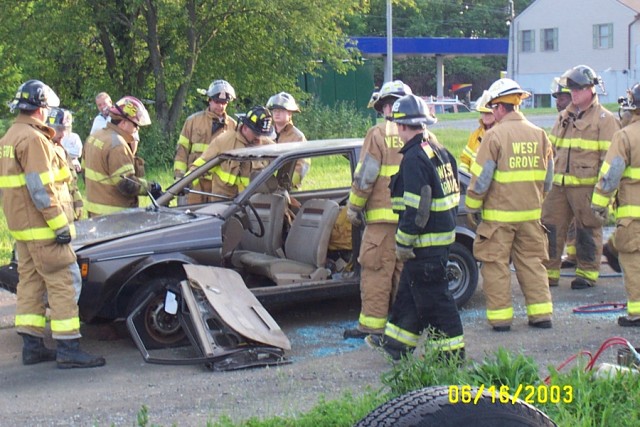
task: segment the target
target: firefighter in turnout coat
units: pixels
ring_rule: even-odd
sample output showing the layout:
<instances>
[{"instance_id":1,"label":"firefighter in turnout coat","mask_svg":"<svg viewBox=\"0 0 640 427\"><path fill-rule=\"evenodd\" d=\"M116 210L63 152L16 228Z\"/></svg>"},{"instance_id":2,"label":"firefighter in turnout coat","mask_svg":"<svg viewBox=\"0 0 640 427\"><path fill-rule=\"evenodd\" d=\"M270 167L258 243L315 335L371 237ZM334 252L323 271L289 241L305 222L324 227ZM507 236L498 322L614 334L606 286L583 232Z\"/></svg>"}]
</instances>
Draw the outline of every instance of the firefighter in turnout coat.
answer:
<instances>
[{"instance_id":1,"label":"firefighter in turnout coat","mask_svg":"<svg viewBox=\"0 0 640 427\"><path fill-rule=\"evenodd\" d=\"M599 103L595 88L602 85L601 78L589 67L582 64L566 71L561 77L558 83L571 91L572 102L560 114L551 132L550 138L555 149L555 170L552 189L544 201L542 221L549 230L549 260L546 264L549 286L557 286L559 282L562 253L569 224L575 218L576 252L576 277L571 283L571 289L584 289L595 285L599 276L602 251L602 225L590 208L590 201L599 171L614 133L620 128L617 118Z\"/></svg>"},{"instance_id":2,"label":"firefighter in turnout coat","mask_svg":"<svg viewBox=\"0 0 640 427\"><path fill-rule=\"evenodd\" d=\"M488 321L495 331L509 331L513 318L510 261L514 264L518 281L523 292L530 326L541 328L551 328L552 302L543 261L547 259L547 239L546 232L540 221L543 197L550 188L553 171L553 161L551 144L544 130L531 124L517 109L522 99L531 96L514 81L506 78L494 82L489 89L490 96L488 104L493 110L498 124L487 132L471 170L472 178L466 197L466 206L472 212L480 211L482 217L474 244L474 256L482 263L483 287L486 299Z\"/></svg>"},{"instance_id":3,"label":"firefighter in turnout coat","mask_svg":"<svg viewBox=\"0 0 640 427\"><path fill-rule=\"evenodd\" d=\"M359 227L363 216L366 222L358 260L361 266L361 309L357 328L344 330L343 338L364 338L369 334L383 334L389 310L400 279L403 264L395 257L395 233L399 216L393 212L389 185L391 176L397 174L402 157L400 150L404 144L397 133L397 125L388 119L368 129L355 172L348 203L347 217L354 226ZM390 117L393 103L402 96L412 93L411 89L400 80L385 83L381 89L373 107L385 117Z\"/></svg>"},{"instance_id":4,"label":"firefighter in turnout coat","mask_svg":"<svg viewBox=\"0 0 640 427\"><path fill-rule=\"evenodd\" d=\"M273 133L272 117L270 111L262 106L255 106L243 117L241 122L234 131L225 132L213 140L203 155L196 159L190 170L191 171L203 165L209 160L217 156L221 153L235 149L258 145L273 144L272 140L267 137ZM227 160L211 169L208 174L211 185L211 191L201 196L206 202L233 198L249 184L252 171L260 168L259 162L245 162ZM198 180L195 180L193 186L198 189Z\"/></svg>"},{"instance_id":5,"label":"firefighter in turnout coat","mask_svg":"<svg viewBox=\"0 0 640 427\"><path fill-rule=\"evenodd\" d=\"M423 100L414 95L406 95L395 102L392 108L393 121L398 125L399 135L406 145L399 151L403 156L398 173L391 179L391 195L394 210L400 215L395 237L397 258L404 262L397 295L393 303L383 336L370 335L365 339L368 345L375 348L381 348L395 360L414 350L422 333L426 328L429 332L428 343L436 349L441 357L461 360L464 356L463 328L455 301L450 291L446 271L450 246L455 240L455 223L460 194L456 160L424 126L437 122Z\"/></svg>"},{"instance_id":6,"label":"firefighter in turnout coat","mask_svg":"<svg viewBox=\"0 0 640 427\"><path fill-rule=\"evenodd\" d=\"M19 281L17 288L17 300L15 322L16 330L23 339L22 363L26 365L55 360L59 368L96 367L104 365L106 360L81 351L79 347L80 329L79 311L77 303L81 289L81 278L74 251L70 243L75 234L72 205L61 200L60 191L65 190L68 203L69 199L67 187L61 184L70 179L66 163L61 165L52 142L55 131L44 124L50 108L59 106L59 100L53 90L39 80L29 80L20 86L10 107L12 111L18 109L20 114L0 142L0 186L3 208L9 232L16 241ZM50 324L52 336L57 342L57 350L51 350L45 347L43 342L46 320L46 301L50 308Z\"/></svg>"},{"instance_id":7,"label":"firefighter in turnout coat","mask_svg":"<svg viewBox=\"0 0 640 427\"><path fill-rule=\"evenodd\" d=\"M609 212L608 206L614 194L616 201L616 230L613 238L607 245L614 245L618 253L618 259L624 275L624 282L627 295L627 316L618 317L618 325L623 326L640 326L640 84L636 84L629 90L627 98L622 107L633 114L629 124L615 133L599 174L599 178L592 197L592 208L594 215L604 222L608 220Z\"/></svg>"},{"instance_id":8,"label":"firefighter in turnout coat","mask_svg":"<svg viewBox=\"0 0 640 427\"><path fill-rule=\"evenodd\" d=\"M149 114L140 100L131 96L125 96L110 108L111 123L107 123L106 127L89 136L84 146L85 175L87 203L86 207L90 217L115 213L128 208L138 207L139 201L138 196L149 194L155 199L162 194L159 183L145 181L144 161L136 155L138 144L138 127L151 125Z\"/></svg>"}]
</instances>

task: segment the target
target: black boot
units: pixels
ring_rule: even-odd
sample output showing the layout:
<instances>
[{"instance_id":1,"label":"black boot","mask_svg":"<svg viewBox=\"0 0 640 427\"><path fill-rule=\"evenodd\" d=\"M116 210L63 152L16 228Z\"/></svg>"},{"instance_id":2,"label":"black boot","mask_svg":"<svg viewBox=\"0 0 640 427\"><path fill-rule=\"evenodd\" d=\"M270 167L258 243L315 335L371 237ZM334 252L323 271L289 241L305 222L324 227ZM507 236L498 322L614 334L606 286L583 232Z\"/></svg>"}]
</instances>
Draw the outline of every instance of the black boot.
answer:
<instances>
[{"instance_id":1,"label":"black boot","mask_svg":"<svg viewBox=\"0 0 640 427\"><path fill-rule=\"evenodd\" d=\"M42 338L26 334L21 334L24 343L23 345L22 360L24 365L29 365L56 360L56 350L49 349L45 346Z\"/></svg>"},{"instance_id":2,"label":"black boot","mask_svg":"<svg viewBox=\"0 0 640 427\"><path fill-rule=\"evenodd\" d=\"M79 349L79 339L72 339L70 340L57 340L57 367L61 369L80 368L86 368L103 366L106 362L104 358L99 356L94 356Z\"/></svg>"}]
</instances>

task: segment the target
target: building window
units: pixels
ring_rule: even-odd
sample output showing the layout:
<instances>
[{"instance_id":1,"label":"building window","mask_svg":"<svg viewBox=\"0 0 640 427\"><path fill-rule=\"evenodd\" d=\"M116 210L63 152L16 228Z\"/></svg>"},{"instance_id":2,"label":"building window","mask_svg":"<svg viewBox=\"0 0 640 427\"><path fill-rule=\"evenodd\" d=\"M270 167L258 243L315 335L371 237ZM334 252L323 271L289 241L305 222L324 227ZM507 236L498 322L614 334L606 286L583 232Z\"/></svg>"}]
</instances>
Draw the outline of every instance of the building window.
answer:
<instances>
[{"instance_id":1,"label":"building window","mask_svg":"<svg viewBox=\"0 0 640 427\"><path fill-rule=\"evenodd\" d=\"M593 49L609 49L613 48L613 24L612 23L608 24L597 24L593 26Z\"/></svg>"},{"instance_id":2,"label":"building window","mask_svg":"<svg viewBox=\"0 0 640 427\"><path fill-rule=\"evenodd\" d=\"M524 30L520 32L520 52L535 52L535 47L534 30Z\"/></svg>"},{"instance_id":3,"label":"building window","mask_svg":"<svg viewBox=\"0 0 640 427\"><path fill-rule=\"evenodd\" d=\"M541 29L541 51L558 51L558 29L556 28Z\"/></svg>"}]
</instances>

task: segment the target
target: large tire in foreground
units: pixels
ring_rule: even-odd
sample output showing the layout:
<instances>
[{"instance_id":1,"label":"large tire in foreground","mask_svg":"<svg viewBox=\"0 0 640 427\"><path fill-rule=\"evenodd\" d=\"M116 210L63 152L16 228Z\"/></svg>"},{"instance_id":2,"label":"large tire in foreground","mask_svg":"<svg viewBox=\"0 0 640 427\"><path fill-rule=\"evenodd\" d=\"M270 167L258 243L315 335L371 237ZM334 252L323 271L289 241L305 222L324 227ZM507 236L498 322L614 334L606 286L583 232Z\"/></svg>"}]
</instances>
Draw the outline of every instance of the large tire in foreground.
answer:
<instances>
[{"instance_id":1,"label":"large tire in foreground","mask_svg":"<svg viewBox=\"0 0 640 427\"><path fill-rule=\"evenodd\" d=\"M455 301L458 308L460 308L472 297L476 290L478 282L478 266L477 262L473 256L472 251L460 242L455 242L451 245L447 267L447 273L449 281L449 289Z\"/></svg>"},{"instance_id":2,"label":"large tire in foreground","mask_svg":"<svg viewBox=\"0 0 640 427\"><path fill-rule=\"evenodd\" d=\"M433 386L414 391L394 399L382 405L377 408L356 424L356 427L428 427L432 426L443 427L486 427L490 426L511 427L531 427L558 426L543 413L534 407L518 399L515 404L507 403L500 403L496 396L485 390L476 403L449 403L449 386ZM478 390L474 386L471 390L471 396L475 397Z\"/></svg>"}]
</instances>

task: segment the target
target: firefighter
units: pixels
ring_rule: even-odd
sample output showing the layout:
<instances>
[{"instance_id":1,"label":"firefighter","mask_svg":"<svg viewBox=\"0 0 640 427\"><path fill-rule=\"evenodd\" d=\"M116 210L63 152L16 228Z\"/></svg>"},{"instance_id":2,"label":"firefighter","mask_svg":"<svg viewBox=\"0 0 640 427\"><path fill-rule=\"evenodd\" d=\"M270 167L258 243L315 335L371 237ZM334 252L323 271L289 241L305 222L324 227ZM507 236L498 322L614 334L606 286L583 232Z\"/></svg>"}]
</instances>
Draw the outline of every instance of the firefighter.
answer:
<instances>
[{"instance_id":1,"label":"firefighter","mask_svg":"<svg viewBox=\"0 0 640 427\"><path fill-rule=\"evenodd\" d=\"M79 349L80 327L79 312L77 303L81 288L81 277L75 254L70 243L75 233L73 222L73 213L69 205L64 209L56 181L69 174L59 169L58 159L51 141L56 132L45 124L50 108L59 106L59 99L50 87L38 80L29 80L20 86L10 106L11 110L19 109L19 115L0 142L0 186L3 196L3 208L10 234L16 241L19 281L17 288L17 301L15 321L16 331L23 339L22 362L26 365L55 360L59 368L97 367L105 364L105 359L86 353ZM56 341L58 350L51 350L45 347L43 340L46 321L45 294L50 308L50 325L52 336Z\"/></svg>"},{"instance_id":2,"label":"firefighter","mask_svg":"<svg viewBox=\"0 0 640 427\"><path fill-rule=\"evenodd\" d=\"M347 217L354 227L361 227L363 215L366 222L363 234L358 260L361 266L360 290L361 294L361 309L357 328L343 331L343 338L364 338L369 334L383 334L387 317L400 277L402 263L395 257L395 241L394 237L399 216L393 212L389 187L391 176L397 173L402 157L400 150L404 145L398 134L397 125L390 120L392 104L401 97L412 93L411 89L399 79L383 85L373 105L377 112L383 115L386 119L372 127L367 132L355 172L348 203Z\"/></svg>"},{"instance_id":3,"label":"firefighter","mask_svg":"<svg viewBox=\"0 0 640 427\"><path fill-rule=\"evenodd\" d=\"M425 127L436 122L422 99L414 95L406 95L395 102L392 107L392 120L397 124L399 136L404 143L400 153L403 157L397 174L392 177L390 186L393 207L400 217L395 235L397 259L404 262L398 289L383 336L370 334L365 340L369 346L383 349L395 360L414 350L423 331L429 329L428 342L437 349L442 358L460 361L464 358L463 328L454 298L449 290L446 268L450 246L455 240L456 214L460 196L456 160Z\"/></svg>"},{"instance_id":4,"label":"firefighter","mask_svg":"<svg viewBox=\"0 0 640 427\"><path fill-rule=\"evenodd\" d=\"M616 199L616 230L612 240L606 246L612 245L622 268L627 296L627 316L618 317L618 324L625 327L640 326L640 181L640 103L640 84L636 84L628 91L627 100L623 108L632 113L630 123L613 135L611 145L603 162L591 201L593 213L604 223L609 219L609 204L614 194ZM611 266L615 269L615 263Z\"/></svg>"},{"instance_id":5,"label":"firefighter","mask_svg":"<svg viewBox=\"0 0 640 427\"><path fill-rule=\"evenodd\" d=\"M551 87L551 94L556 102L556 108L559 113L563 111L568 106L571 101L571 94L570 90L559 83L561 77L557 77L553 79ZM575 246L575 221L572 221L568 228L566 240L566 256L563 256L561 260L561 268L575 267L576 263ZM556 286L559 282L550 282L550 286Z\"/></svg>"},{"instance_id":6,"label":"firefighter","mask_svg":"<svg viewBox=\"0 0 640 427\"><path fill-rule=\"evenodd\" d=\"M83 200L77 184L78 175L71 156L62 145L62 141L72 130L72 116L70 111L62 108L52 109L47 119L47 125L51 127L55 130L55 135L52 139L57 156L58 162L58 167L61 173L61 180L55 180L59 185L61 198L68 198L65 202L71 206L75 220L81 219L83 210ZM69 173L65 172L68 168Z\"/></svg>"},{"instance_id":7,"label":"firefighter","mask_svg":"<svg viewBox=\"0 0 640 427\"><path fill-rule=\"evenodd\" d=\"M522 100L530 96L514 80L503 78L493 83L489 89L488 106L493 110L498 125L487 132L471 170L472 177L466 197L466 207L473 212L481 212L482 221L478 227L473 249L475 258L482 262L483 287L486 299L488 321L495 331L509 331L513 320L510 263L512 259L516 272L516 276L525 298L529 326L540 328L551 328L552 303L543 261L547 258L547 239L546 232L540 220L544 194L550 190L553 173L553 161L551 144L544 130L530 123L519 110Z\"/></svg>"},{"instance_id":8,"label":"firefighter","mask_svg":"<svg viewBox=\"0 0 640 427\"><path fill-rule=\"evenodd\" d=\"M247 112L236 127L235 131L226 132L213 139L206 151L199 158L195 160L190 170L193 170L203 165L209 160L224 152L234 149L274 143L275 142L267 137L272 134L273 128L271 112L263 106L255 106ZM207 201L223 200L234 197L248 185L252 171L260 166L247 162L242 162L227 160L209 171L209 178L212 182L211 191L206 193L216 195L214 196L199 195ZM198 188L197 179L193 185Z\"/></svg>"},{"instance_id":9,"label":"firefighter","mask_svg":"<svg viewBox=\"0 0 640 427\"><path fill-rule=\"evenodd\" d=\"M587 65L578 65L568 70L560 77L559 84L570 89L572 101L566 109L560 113L551 133L550 138L555 149L555 171L552 188L544 202L542 219L543 223L549 230L549 261L545 263L547 270L549 286L557 286L559 282L562 251L570 222L575 218L576 236L576 277L571 283L571 289L584 289L594 286L598 280L602 251L602 225L590 210L590 202L598 173L614 132L619 129L619 123L615 116L600 104L596 92L596 86L602 87L602 79Z\"/></svg>"},{"instance_id":10,"label":"firefighter","mask_svg":"<svg viewBox=\"0 0 640 427\"><path fill-rule=\"evenodd\" d=\"M155 199L162 194L160 185L155 182L149 182L144 179L144 161L136 155L139 139L138 133L139 127L151 125L149 114L140 100L131 96L124 96L110 110L111 123L107 123L106 127L89 136L84 146L84 153L87 208L90 217L110 214L129 208L137 207L139 203L138 196L149 194Z\"/></svg>"},{"instance_id":11,"label":"firefighter","mask_svg":"<svg viewBox=\"0 0 640 427\"><path fill-rule=\"evenodd\" d=\"M285 92L281 92L269 98L266 107L271 111L273 118L273 126L276 134L275 139L276 143L302 142L307 141L305 136L293 123L293 113L301 112L293 96ZM296 164L292 183L296 188L300 187L302 180L307 173L310 167L310 159L300 159Z\"/></svg>"},{"instance_id":12,"label":"firefighter","mask_svg":"<svg viewBox=\"0 0 640 427\"><path fill-rule=\"evenodd\" d=\"M471 166L474 161L477 154L477 151L487 130L493 127L495 120L492 110L486 107L486 103L488 94L487 91L483 91L483 95L478 100L475 107L476 111L480 112L481 116L479 120L479 127L469 136L467 144L463 150L460 157L460 171L470 173Z\"/></svg>"},{"instance_id":13,"label":"firefighter","mask_svg":"<svg viewBox=\"0 0 640 427\"><path fill-rule=\"evenodd\" d=\"M208 100L208 107L204 110L194 114L187 118L183 126L177 145L174 163L174 178L177 180L183 177L197 159L205 152L211 141L225 131L235 128L237 123L234 119L227 115L226 110L228 104L236 98L236 93L233 87L225 80L214 80L206 91L201 90ZM207 179L200 179L197 190L211 192L211 181ZM196 195L192 193L190 202L196 203L200 201Z\"/></svg>"}]
</instances>

